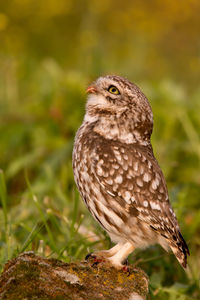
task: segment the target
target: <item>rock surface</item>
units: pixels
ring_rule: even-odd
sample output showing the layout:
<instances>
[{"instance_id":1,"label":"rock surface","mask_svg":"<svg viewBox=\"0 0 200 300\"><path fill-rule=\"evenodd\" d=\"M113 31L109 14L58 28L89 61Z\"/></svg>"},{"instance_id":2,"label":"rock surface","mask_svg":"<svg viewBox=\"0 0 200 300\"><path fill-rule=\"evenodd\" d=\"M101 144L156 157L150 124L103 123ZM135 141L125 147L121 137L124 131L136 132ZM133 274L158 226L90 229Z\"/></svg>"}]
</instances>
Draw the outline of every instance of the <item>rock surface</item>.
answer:
<instances>
[{"instance_id":1,"label":"rock surface","mask_svg":"<svg viewBox=\"0 0 200 300\"><path fill-rule=\"evenodd\" d=\"M32 299L54 299L59 300L64 299L81 300L116 299L120 299L141 300L145 299L148 292L148 279L146 274L140 269L135 269L131 267L129 273L121 270L119 271L104 263L95 265L92 258L88 261L72 263L68 264L55 259L48 259L37 256L32 252L25 252L10 261L5 265L4 270L0 277L0 299L16 300L21 299L25 300Z\"/></svg>"}]
</instances>

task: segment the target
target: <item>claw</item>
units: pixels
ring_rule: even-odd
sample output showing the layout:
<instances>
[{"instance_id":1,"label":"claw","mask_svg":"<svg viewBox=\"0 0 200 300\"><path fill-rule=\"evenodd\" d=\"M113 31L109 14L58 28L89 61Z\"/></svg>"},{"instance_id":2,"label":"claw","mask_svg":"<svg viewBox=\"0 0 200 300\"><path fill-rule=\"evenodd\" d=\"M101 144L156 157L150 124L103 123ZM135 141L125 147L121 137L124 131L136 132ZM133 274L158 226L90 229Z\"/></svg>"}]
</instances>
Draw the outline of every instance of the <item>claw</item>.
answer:
<instances>
[{"instance_id":1,"label":"claw","mask_svg":"<svg viewBox=\"0 0 200 300\"><path fill-rule=\"evenodd\" d=\"M92 267L94 267L98 265L100 263L98 262L94 262L92 265Z\"/></svg>"},{"instance_id":2,"label":"claw","mask_svg":"<svg viewBox=\"0 0 200 300\"><path fill-rule=\"evenodd\" d=\"M93 262L92 267L96 266L100 263L105 262L105 260L101 258L95 257L94 258L94 264Z\"/></svg>"},{"instance_id":3,"label":"claw","mask_svg":"<svg viewBox=\"0 0 200 300\"><path fill-rule=\"evenodd\" d=\"M130 273L130 268L126 265L124 265L122 269L123 272L127 273L128 276L130 276L131 272Z\"/></svg>"},{"instance_id":4,"label":"claw","mask_svg":"<svg viewBox=\"0 0 200 300\"><path fill-rule=\"evenodd\" d=\"M123 263L123 265L128 266L128 259L126 259Z\"/></svg>"},{"instance_id":5,"label":"claw","mask_svg":"<svg viewBox=\"0 0 200 300\"><path fill-rule=\"evenodd\" d=\"M95 258L97 256L93 256L93 255L92 251L91 253L87 254L85 258L85 260L87 260L91 257Z\"/></svg>"},{"instance_id":6,"label":"claw","mask_svg":"<svg viewBox=\"0 0 200 300\"><path fill-rule=\"evenodd\" d=\"M104 262L106 260L102 259L104 258L98 257L92 253L88 253L90 254L86 255L85 260L87 260L87 262L90 258L95 262L92 263L92 267L96 266L100 263Z\"/></svg>"}]
</instances>

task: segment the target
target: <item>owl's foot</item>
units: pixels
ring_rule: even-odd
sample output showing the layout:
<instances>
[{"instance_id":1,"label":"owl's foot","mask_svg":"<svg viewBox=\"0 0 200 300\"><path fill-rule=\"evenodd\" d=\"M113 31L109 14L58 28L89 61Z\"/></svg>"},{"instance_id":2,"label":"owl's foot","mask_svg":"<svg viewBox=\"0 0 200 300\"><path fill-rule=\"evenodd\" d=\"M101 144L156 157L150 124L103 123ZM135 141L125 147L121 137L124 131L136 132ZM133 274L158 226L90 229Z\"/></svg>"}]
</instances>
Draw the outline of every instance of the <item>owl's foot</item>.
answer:
<instances>
[{"instance_id":1,"label":"owl's foot","mask_svg":"<svg viewBox=\"0 0 200 300\"><path fill-rule=\"evenodd\" d=\"M112 256L108 258L109 261L115 268L124 270L128 270L128 265L127 267L128 262L127 258L130 253L134 250L134 246L131 243L127 242L125 244L121 245L120 249Z\"/></svg>"},{"instance_id":2,"label":"owl's foot","mask_svg":"<svg viewBox=\"0 0 200 300\"><path fill-rule=\"evenodd\" d=\"M127 260L128 255L132 252L134 248L132 244L128 242L127 242L124 244L120 243L115 246L109 250L100 251L88 254L85 259L88 260L91 258L93 263L92 266L95 266L99 264L100 263L106 263L114 267L119 270L121 270L128 271Z\"/></svg>"},{"instance_id":3,"label":"owl's foot","mask_svg":"<svg viewBox=\"0 0 200 300\"><path fill-rule=\"evenodd\" d=\"M101 257L105 259L109 257L111 257L117 253L121 248L122 244L120 243L119 243L113 247L112 248L108 250L96 251L93 253L89 253L85 258L85 260L87 260L92 257L94 258L97 257Z\"/></svg>"},{"instance_id":4,"label":"owl's foot","mask_svg":"<svg viewBox=\"0 0 200 300\"><path fill-rule=\"evenodd\" d=\"M111 258L102 255L98 255L100 254L99 251L97 256L97 252L94 253L91 253L86 256L85 259L86 260L90 262L92 267L94 267L100 264L106 264L116 268L116 269L121 270L130 275L130 270L128 264L128 259L126 259L123 263L117 262L112 260L112 257L109 257Z\"/></svg>"},{"instance_id":5,"label":"owl's foot","mask_svg":"<svg viewBox=\"0 0 200 300\"><path fill-rule=\"evenodd\" d=\"M98 251L98 255L95 251L95 253L89 253L85 258L85 260L92 260L92 267L93 267L99 264L99 263L103 263L107 260L101 255L100 256Z\"/></svg>"},{"instance_id":6,"label":"owl's foot","mask_svg":"<svg viewBox=\"0 0 200 300\"><path fill-rule=\"evenodd\" d=\"M94 267L100 264L101 263L105 263L106 262L105 259L97 257L95 258L94 259L94 263L93 261L92 267Z\"/></svg>"},{"instance_id":7,"label":"owl's foot","mask_svg":"<svg viewBox=\"0 0 200 300\"><path fill-rule=\"evenodd\" d=\"M116 268L116 269L121 270L128 274L129 277L130 273L130 269L128 265L128 261L127 259L122 263L124 264L114 262L113 264L112 259L109 259L109 257L97 256L95 251L95 254L91 253L87 255L85 259L87 260L91 260L92 266L93 267L95 267L100 264L106 264Z\"/></svg>"}]
</instances>

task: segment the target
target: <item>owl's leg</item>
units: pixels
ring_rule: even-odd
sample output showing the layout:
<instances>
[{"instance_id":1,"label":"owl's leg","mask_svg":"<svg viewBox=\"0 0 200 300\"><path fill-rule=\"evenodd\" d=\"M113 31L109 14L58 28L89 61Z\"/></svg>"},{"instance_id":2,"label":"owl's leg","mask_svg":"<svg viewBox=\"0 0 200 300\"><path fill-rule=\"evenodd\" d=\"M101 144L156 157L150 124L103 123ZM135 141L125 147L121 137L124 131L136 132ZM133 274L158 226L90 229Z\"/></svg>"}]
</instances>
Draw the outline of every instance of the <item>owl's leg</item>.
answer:
<instances>
[{"instance_id":1,"label":"owl's leg","mask_svg":"<svg viewBox=\"0 0 200 300\"><path fill-rule=\"evenodd\" d=\"M127 242L124 244L120 244L120 247L119 247L117 252L112 256L108 258L109 262L115 267L119 269L124 268L123 263L129 255L132 251L133 253L134 247L132 243Z\"/></svg>"},{"instance_id":2,"label":"owl's leg","mask_svg":"<svg viewBox=\"0 0 200 300\"><path fill-rule=\"evenodd\" d=\"M105 257L105 258L114 256L121 248L124 245L121 243L116 244L114 247L113 247L108 250L97 251L92 254L93 255L99 257Z\"/></svg>"}]
</instances>

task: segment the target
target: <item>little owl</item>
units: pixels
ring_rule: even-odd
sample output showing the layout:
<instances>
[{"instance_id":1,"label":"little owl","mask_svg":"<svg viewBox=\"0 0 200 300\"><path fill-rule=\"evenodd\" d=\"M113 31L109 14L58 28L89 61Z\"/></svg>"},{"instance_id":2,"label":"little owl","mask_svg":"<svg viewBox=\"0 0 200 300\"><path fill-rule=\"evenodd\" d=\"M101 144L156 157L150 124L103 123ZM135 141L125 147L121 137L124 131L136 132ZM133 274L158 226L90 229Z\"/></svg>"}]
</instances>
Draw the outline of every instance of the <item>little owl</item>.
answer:
<instances>
[{"instance_id":1,"label":"little owl","mask_svg":"<svg viewBox=\"0 0 200 300\"><path fill-rule=\"evenodd\" d=\"M146 97L136 85L121 77L108 75L97 79L87 90L88 98L84 120L76 135L73 153L73 167L75 180L82 198L93 216L107 232L112 240L116 244L112 249L97 252L97 256L107 260L115 267L119 269L123 267L123 263L131 252L136 248L144 248L149 245L158 243L166 250L171 249L182 266L186 269L189 251L186 243L183 238L174 212L170 205L166 183L162 172L154 155L150 139L153 128L153 114L149 103Z\"/></svg>"}]
</instances>

